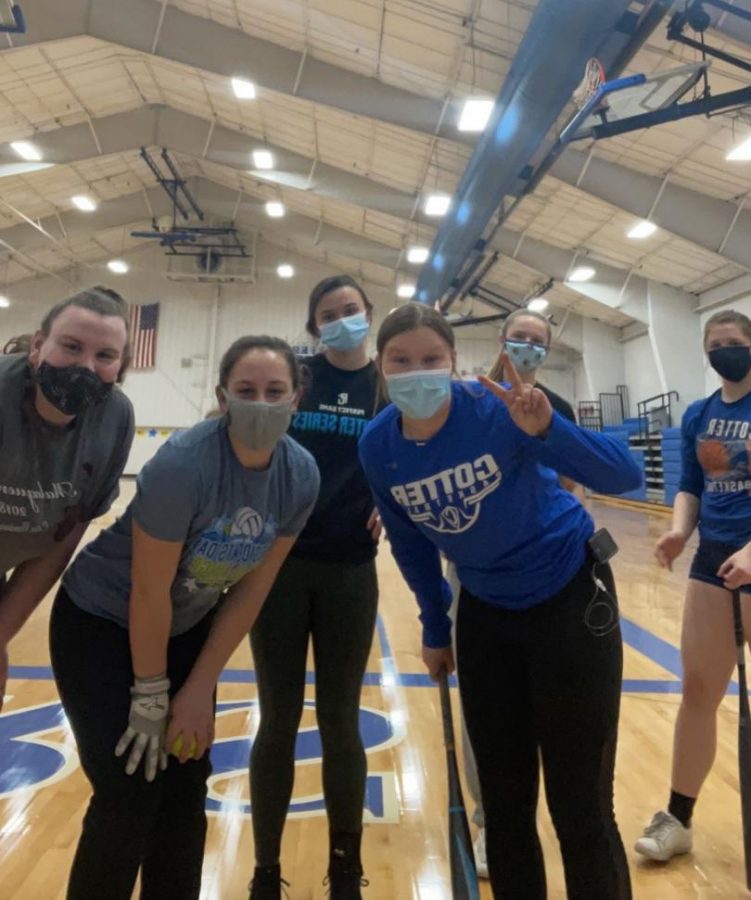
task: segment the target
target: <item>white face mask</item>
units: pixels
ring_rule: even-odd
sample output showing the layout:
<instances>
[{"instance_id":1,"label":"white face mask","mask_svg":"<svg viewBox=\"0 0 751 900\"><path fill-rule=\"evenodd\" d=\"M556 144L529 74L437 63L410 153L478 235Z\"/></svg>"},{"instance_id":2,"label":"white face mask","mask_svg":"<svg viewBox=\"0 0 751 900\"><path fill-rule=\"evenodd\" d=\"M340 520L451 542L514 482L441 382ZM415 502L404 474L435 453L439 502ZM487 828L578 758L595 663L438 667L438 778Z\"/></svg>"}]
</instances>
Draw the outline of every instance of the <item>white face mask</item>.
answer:
<instances>
[{"instance_id":1,"label":"white face mask","mask_svg":"<svg viewBox=\"0 0 751 900\"><path fill-rule=\"evenodd\" d=\"M228 418L230 432L242 445L252 450L264 450L271 449L288 429L292 418L292 400L270 403L259 401L248 401L233 396L225 389L221 389L228 404Z\"/></svg>"}]
</instances>

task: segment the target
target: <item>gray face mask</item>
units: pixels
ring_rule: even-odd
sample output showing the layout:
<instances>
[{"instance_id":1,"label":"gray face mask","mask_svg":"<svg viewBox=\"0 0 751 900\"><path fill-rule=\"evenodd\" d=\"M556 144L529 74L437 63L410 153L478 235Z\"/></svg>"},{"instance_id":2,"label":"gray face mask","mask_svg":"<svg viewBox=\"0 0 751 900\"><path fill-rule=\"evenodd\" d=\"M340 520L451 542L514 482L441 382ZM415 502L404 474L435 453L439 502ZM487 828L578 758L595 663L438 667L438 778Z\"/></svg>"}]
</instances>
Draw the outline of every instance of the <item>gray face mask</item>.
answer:
<instances>
[{"instance_id":1,"label":"gray face mask","mask_svg":"<svg viewBox=\"0 0 751 900\"><path fill-rule=\"evenodd\" d=\"M252 450L267 450L272 448L283 434L288 430L292 416L292 400L272 403L243 400L233 396L223 389L223 393L228 405L228 416L230 432L242 445Z\"/></svg>"}]
</instances>

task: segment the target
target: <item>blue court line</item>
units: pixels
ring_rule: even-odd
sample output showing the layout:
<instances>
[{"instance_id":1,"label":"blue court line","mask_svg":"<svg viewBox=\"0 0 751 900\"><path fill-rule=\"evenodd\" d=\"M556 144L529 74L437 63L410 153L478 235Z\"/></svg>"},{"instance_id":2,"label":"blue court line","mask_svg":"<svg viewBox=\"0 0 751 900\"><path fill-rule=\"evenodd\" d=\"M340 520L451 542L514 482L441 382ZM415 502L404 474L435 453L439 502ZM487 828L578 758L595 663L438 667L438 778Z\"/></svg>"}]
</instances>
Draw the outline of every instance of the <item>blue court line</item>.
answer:
<instances>
[{"instance_id":1,"label":"blue court line","mask_svg":"<svg viewBox=\"0 0 751 900\"><path fill-rule=\"evenodd\" d=\"M645 679L623 679L623 691L627 693L679 693L681 686L679 681L650 680ZM42 666L10 666L9 678L13 679L37 681L49 681L53 679L51 667ZM393 678L387 677L387 683L403 687L437 687L427 673L394 673ZM254 670L234 669L226 669L219 678L221 684L256 684L256 674ZM384 686L384 675L380 673L370 672L365 675L363 684L367 686ZM306 672L306 684L315 684L315 672ZM454 686L456 682L452 675L450 682Z\"/></svg>"},{"instance_id":2,"label":"blue court line","mask_svg":"<svg viewBox=\"0 0 751 900\"><path fill-rule=\"evenodd\" d=\"M643 655L678 679L682 679L682 665L678 648L629 619L622 618L621 627L625 644ZM435 687L434 683L427 673L398 673L393 657L393 653L384 621L379 614L376 626L382 653L383 672L367 672L362 683L368 686L381 686L385 683L404 687ZM623 693L652 693L677 694L681 692L681 680L645 679L623 679ZM9 678L32 680L53 680L52 669L48 666L10 666ZM221 684L256 684L256 675L252 669L226 669L219 678ZM315 672L306 672L306 684L315 684ZM728 693L737 695L738 689L734 682L729 685ZM457 681L452 677L450 684L455 685Z\"/></svg>"},{"instance_id":3,"label":"blue court line","mask_svg":"<svg viewBox=\"0 0 751 900\"><path fill-rule=\"evenodd\" d=\"M621 629L624 641L629 646L660 666L668 672L680 679L683 675L680 652L676 647L631 620L621 617Z\"/></svg>"}]
</instances>

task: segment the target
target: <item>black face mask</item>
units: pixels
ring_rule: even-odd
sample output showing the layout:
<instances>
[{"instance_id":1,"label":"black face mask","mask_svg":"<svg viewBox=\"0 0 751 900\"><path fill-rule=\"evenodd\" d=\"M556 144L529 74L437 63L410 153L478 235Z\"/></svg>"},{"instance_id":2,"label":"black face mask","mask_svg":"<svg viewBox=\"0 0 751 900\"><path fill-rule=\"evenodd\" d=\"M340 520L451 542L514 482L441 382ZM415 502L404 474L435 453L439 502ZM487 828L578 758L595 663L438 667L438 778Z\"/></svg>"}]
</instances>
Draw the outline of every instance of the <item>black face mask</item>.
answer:
<instances>
[{"instance_id":1,"label":"black face mask","mask_svg":"<svg viewBox=\"0 0 751 900\"><path fill-rule=\"evenodd\" d=\"M58 367L42 362L35 373L35 378L45 398L57 409L65 415L75 416L81 413L88 407L105 399L111 391L113 384L102 382L100 378L88 368L77 366Z\"/></svg>"},{"instance_id":2,"label":"black face mask","mask_svg":"<svg viewBox=\"0 0 751 900\"><path fill-rule=\"evenodd\" d=\"M744 346L727 346L713 349L709 351L708 356L711 367L724 379L736 383L742 381L751 370L751 348Z\"/></svg>"}]
</instances>

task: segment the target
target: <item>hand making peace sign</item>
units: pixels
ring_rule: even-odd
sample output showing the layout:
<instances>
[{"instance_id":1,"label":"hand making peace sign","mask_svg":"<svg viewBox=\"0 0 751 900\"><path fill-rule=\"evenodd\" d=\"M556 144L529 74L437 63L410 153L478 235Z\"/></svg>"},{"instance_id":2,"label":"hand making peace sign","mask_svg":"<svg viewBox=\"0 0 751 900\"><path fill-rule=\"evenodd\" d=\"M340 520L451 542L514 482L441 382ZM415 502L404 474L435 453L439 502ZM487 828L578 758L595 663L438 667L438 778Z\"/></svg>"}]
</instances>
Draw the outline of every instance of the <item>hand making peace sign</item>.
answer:
<instances>
[{"instance_id":1,"label":"hand making peace sign","mask_svg":"<svg viewBox=\"0 0 751 900\"><path fill-rule=\"evenodd\" d=\"M504 402L514 423L527 434L533 436L544 435L550 427L553 411L549 399L539 388L522 382L515 367L508 354L503 352L503 369L511 386L508 390L485 376L480 376L479 381Z\"/></svg>"}]
</instances>

